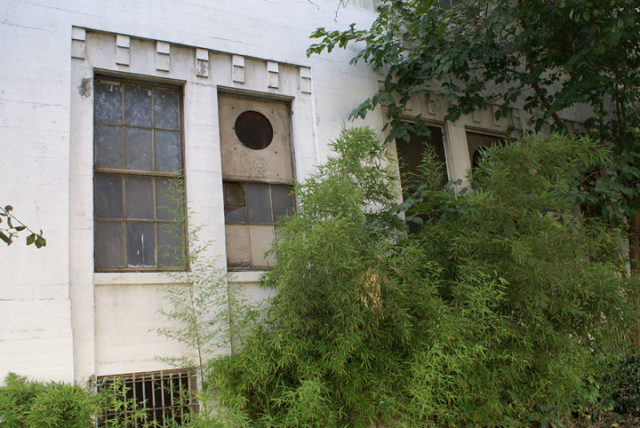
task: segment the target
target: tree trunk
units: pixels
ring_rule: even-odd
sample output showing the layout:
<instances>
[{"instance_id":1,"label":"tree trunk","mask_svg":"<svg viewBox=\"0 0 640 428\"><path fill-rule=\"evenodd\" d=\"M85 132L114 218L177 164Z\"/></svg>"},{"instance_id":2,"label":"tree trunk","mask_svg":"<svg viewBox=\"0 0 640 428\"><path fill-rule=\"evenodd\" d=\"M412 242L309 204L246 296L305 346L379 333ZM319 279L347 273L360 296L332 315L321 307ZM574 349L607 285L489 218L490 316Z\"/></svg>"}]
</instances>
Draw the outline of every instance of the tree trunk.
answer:
<instances>
[{"instance_id":1,"label":"tree trunk","mask_svg":"<svg viewBox=\"0 0 640 428\"><path fill-rule=\"evenodd\" d=\"M640 212L631 218L630 221L631 230L629 244L629 258L631 266L630 265L632 274L636 275L640 274Z\"/></svg>"}]
</instances>

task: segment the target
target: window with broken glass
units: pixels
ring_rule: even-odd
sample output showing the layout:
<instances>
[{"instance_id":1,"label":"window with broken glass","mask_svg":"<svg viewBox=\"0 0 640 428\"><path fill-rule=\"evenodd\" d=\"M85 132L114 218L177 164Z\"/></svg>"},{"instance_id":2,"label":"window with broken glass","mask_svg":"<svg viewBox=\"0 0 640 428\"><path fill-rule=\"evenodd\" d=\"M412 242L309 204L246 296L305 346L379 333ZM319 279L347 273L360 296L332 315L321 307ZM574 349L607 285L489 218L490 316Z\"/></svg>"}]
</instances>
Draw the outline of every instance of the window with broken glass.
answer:
<instances>
[{"instance_id":1,"label":"window with broken glass","mask_svg":"<svg viewBox=\"0 0 640 428\"><path fill-rule=\"evenodd\" d=\"M292 186L283 184L274 184L251 182L224 182L224 198L228 269L233 270L267 269L274 260L264 254L270 249L276 234L275 226L281 217L291 215L294 211L295 204Z\"/></svg>"},{"instance_id":2,"label":"window with broken glass","mask_svg":"<svg viewBox=\"0 0 640 428\"><path fill-rule=\"evenodd\" d=\"M94 138L94 254L96 271L180 270L185 268L186 258L183 186L183 157L181 99L181 89L177 87L146 84L106 79L95 79Z\"/></svg>"},{"instance_id":3,"label":"window with broken glass","mask_svg":"<svg viewBox=\"0 0 640 428\"><path fill-rule=\"evenodd\" d=\"M225 223L230 224L276 224L280 217L291 215L294 209L294 200L292 194L292 186L277 184L255 183L224 182L225 208Z\"/></svg>"}]
</instances>

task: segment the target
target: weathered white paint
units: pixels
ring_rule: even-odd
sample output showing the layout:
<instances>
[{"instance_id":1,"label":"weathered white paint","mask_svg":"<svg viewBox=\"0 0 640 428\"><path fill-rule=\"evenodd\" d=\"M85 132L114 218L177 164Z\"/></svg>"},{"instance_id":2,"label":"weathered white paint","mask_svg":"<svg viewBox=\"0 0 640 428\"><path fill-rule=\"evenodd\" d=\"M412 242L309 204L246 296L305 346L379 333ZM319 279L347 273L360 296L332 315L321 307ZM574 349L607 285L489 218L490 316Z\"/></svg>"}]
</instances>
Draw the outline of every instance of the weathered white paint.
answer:
<instances>
[{"instance_id":1,"label":"weathered white paint","mask_svg":"<svg viewBox=\"0 0 640 428\"><path fill-rule=\"evenodd\" d=\"M184 86L185 168L190 227L199 226L201 240L213 242L207 254L224 266L225 250L217 88L291 100L291 129L296 179L301 180L328 156L327 142L338 136L352 109L377 89L379 77L363 65L349 66L356 47L307 58L308 36L315 27L345 28L354 21L366 26L374 17L372 0L352 0L346 9L339 9L337 0L250 0L240 5L237 0L84 0L0 0L0 137L3 161L0 170L0 203L15 205L15 213L32 227L45 230L48 246L40 251L17 242L10 247L0 246L0 379L10 370L37 378L84 382L91 376L165 368L155 357L176 355L184 349L148 331L164 322L158 311L165 303L161 293L173 280L162 273L93 273L93 155L92 150L93 80L96 70L137 78L165 79ZM449 177L463 178L470 164L465 139L465 125L496 133L506 127L483 113L477 118L466 117L454 124L442 122L445 105L439 101L428 105L417 99L407 112L408 119L419 113L443 126ZM258 282L258 272L237 273L235 289L254 299L270 293L250 285ZM381 131L384 117L378 111L357 122Z\"/></svg>"}]
</instances>

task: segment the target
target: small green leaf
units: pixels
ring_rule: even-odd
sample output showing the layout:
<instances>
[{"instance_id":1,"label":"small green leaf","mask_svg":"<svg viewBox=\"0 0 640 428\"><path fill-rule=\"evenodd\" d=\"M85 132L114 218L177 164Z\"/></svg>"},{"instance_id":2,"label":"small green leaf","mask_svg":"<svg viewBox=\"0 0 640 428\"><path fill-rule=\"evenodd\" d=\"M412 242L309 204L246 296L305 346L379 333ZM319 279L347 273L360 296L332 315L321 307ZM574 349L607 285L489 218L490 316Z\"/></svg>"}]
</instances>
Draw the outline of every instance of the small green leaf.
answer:
<instances>
[{"instance_id":1,"label":"small green leaf","mask_svg":"<svg viewBox=\"0 0 640 428\"><path fill-rule=\"evenodd\" d=\"M26 241L26 245L30 245L34 243L36 238L36 234L34 233L33 233L28 236L27 235Z\"/></svg>"},{"instance_id":2,"label":"small green leaf","mask_svg":"<svg viewBox=\"0 0 640 428\"><path fill-rule=\"evenodd\" d=\"M40 248L44 246L46 246L46 241L42 236L38 235L37 236L35 242L35 246L38 248Z\"/></svg>"},{"instance_id":3,"label":"small green leaf","mask_svg":"<svg viewBox=\"0 0 640 428\"><path fill-rule=\"evenodd\" d=\"M12 241L11 237L6 235L5 233L1 232L0 233L0 239L6 243L8 245L9 245L13 242Z\"/></svg>"}]
</instances>

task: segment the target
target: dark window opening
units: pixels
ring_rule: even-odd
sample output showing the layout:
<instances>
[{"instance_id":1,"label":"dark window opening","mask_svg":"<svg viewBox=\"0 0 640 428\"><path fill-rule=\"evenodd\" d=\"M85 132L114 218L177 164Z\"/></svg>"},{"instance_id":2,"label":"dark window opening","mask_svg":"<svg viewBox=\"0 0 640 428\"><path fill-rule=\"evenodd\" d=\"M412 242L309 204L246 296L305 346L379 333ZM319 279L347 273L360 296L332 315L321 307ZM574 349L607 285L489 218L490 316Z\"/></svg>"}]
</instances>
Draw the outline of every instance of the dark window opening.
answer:
<instances>
[{"instance_id":1,"label":"dark window opening","mask_svg":"<svg viewBox=\"0 0 640 428\"><path fill-rule=\"evenodd\" d=\"M404 199L410 195L411 191L416 185L412 182L419 174L419 167L423 159L423 155L426 147L430 147L433 151L439 163L441 182L444 185L447 181L446 159L444 149L442 130L440 127L429 126L430 137L420 136L409 130L409 140L396 140L396 146L398 158L402 190Z\"/></svg>"},{"instance_id":2,"label":"dark window opening","mask_svg":"<svg viewBox=\"0 0 640 428\"><path fill-rule=\"evenodd\" d=\"M243 145L254 150L260 150L269 146L273 138L273 129L271 124L267 118L261 113L253 111L245 111L237 117L234 127L236 135Z\"/></svg>"},{"instance_id":3,"label":"dark window opening","mask_svg":"<svg viewBox=\"0 0 640 428\"><path fill-rule=\"evenodd\" d=\"M125 426L179 426L188 420L188 414L198 412L198 402L194 395L197 389L197 383L196 376L186 370L169 370L156 372L134 373L111 376L102 376L97 379L97 391L107 395L107 399L110 404L107 409L98 419L98 427Z\"/></svg>"},{"instance_id":4,"label":"dark window opening","mask_svg":"<svg viewBox=\"0 0 640 428\"><path fill-rule=\"evenodd\" d=\"M440 127L429 126L430 135L428 137L420 136L409 130L409 140L396 140L396 146L398 158L403 199L405 200L411 196L420 182L421 173L419 167L423 160L423 156L427 148L431 149L435 156L435 160L439 163L437 172L440 177L440 184L445 185L448 180L442 130ZM428 220L428 215L423 213L418 212L413 214L408 213L407 221L408 220L413 216L419 218L423 221ZM414 221L407 222L410 232L414 233L419 229L419 225Z\"/></svg>"},{"instance_id":5,"label":"dark window opening","mask_svg":"<svg viewBox=\"0 0 640 428\"><path fill-rule=\"evenodd\" d=\"M503 137L471 132L466 132L466 136L471 164L472 170L474 170L479 164L482 158L484 150L493 146L504 144L504 137Z\"/></svg>"}]
</instances>

